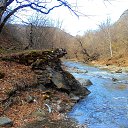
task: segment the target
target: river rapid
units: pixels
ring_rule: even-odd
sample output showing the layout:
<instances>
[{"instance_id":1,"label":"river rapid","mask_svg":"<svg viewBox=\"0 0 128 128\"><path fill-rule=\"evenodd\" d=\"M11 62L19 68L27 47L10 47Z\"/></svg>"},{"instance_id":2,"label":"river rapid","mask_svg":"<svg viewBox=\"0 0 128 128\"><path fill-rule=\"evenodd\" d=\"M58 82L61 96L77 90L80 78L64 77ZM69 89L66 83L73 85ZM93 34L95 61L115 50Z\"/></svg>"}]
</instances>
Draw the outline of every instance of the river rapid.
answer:
<instances>
[{"instance_id":1,"label":"river rapid","mask_svg":"<svg viewBox=\"0 0 128 128\"><path fill-rule=\"evenodd\" d=\"M76 120L81 126L89 128L128 128L128 73L116 73L100 69L96 67L90 66L78 62L74 62L68 61L63 63L65 64L63 65L67 66L68 71L73 74L75 78L79 80L82 84L83 83L85 79L89 79L94 84L88 87L88 88L91 92L89 95L75 105L72 110L68 114L68 116Z\"/></svg>"}]
</instances>

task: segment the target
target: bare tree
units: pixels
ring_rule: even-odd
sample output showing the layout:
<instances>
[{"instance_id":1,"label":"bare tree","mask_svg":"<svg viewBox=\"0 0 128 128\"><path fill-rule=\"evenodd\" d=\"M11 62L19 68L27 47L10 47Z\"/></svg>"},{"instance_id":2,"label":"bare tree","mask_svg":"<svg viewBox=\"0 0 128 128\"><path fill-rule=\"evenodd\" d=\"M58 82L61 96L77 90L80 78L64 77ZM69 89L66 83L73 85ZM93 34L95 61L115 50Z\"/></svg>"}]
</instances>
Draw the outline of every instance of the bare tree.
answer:
<instances>
[{"instance_id":1,"label":"bare tree","mask_svg":"<svg viewBox=\"0 0 128 128\"><path fill-rule=\"evenodd\" d=\"M28 8L28 7L33 10L37 10L36 11L44 14L48 14L54 9L59 7L64 6L66 7L76 15L78 16L78 15L74 8L75 6L64 0L56 0L56 2L54 2L51 0L1 0L0 3L0 32L1 32L5 24L10 17L19 10L23 9L24 8ZM16 7L15 7L10 10L7 9L13 4L16 4ZM7 15L4 14L8 11Z\"/></svg>"},{"instance_id":2,"label":"bare tree","mask_svg":"<svg viewBox=\"0 0 128 128\"><path fill-rule=\"evenodd\" d=\"M33 13L33 17L29 17L28 19L28 23L29 23L26 27L26 32L28 43L26 47L24 48L27 49L31 49L35 48L38 49L43 48L47 49L51 48L49 49L54 49L55 41L57 37L56 36L56 32L58 27L60 29L62 26L62 21L58 20L60 19L54 20L50 19L48 16L44 15L40 15L40 14L36 12L37 13Z\"/></svg>"},{"instance_id":3,"label":"bare tree","mask_svg":"<svg viewBox=\"0 0 128 128\"><path fill-rule=\"evenodd\" d=\"M111 33L110 29L111 25L110 18L107 18L106 22L101 23L101 25L99 25L100 29L104 32L106 41L109 43L110 57L114 57L113 56L112 44Z\"/></svg>"},{"instance_id":4,"label":"bare tree","mask_svg":"<svg viewBox=\"0 0 128 128\"><path fill-rule=\"evenodd\" d=\"M90 56L87 51L84 47L83 45L82 38L80 36L76 36L77 41L79 42L81 47L84 61L87 61L90 57Z\"/></svg>"}]
</instances>

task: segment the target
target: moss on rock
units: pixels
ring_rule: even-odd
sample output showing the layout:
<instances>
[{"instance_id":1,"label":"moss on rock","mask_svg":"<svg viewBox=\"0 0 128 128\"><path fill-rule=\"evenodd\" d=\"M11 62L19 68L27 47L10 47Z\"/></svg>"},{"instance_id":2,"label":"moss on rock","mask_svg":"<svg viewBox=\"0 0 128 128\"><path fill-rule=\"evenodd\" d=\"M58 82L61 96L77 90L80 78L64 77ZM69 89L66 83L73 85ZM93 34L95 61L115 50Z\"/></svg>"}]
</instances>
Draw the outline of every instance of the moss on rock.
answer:
<instances>
[{"instance_id":1,"label":"moss on rock","mask_svg":"<svg viewBox=\"0 0 128 128\"><path fill-rule=\"evenodd\" d=\"M57 49L53 51L51 50L43 51L45 50L33 50L25 51L17 53L13 53L8 55L9 54L5 55L1 55L0 58L2 60L7 61L11 61L16 62L21 64L30 65L36 61L39 60L42 62L47 62L53 60L59 59L59 58L64 56L64 55L68 53L63 49Z\"/></svg>"}]
</instances>

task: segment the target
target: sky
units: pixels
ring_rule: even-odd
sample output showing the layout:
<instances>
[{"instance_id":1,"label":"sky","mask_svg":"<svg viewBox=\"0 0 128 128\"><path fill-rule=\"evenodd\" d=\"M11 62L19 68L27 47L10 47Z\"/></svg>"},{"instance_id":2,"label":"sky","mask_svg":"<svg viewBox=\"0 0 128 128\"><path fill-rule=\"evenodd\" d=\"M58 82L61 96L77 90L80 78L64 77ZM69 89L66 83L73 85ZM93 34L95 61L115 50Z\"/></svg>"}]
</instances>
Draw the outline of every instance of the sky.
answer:
<instances>
[{"instance_id":1,"label":"sky","mask_svg":"<svg viewBox=\"0 0 128 128\"><path fill-rule=\"evenodd\" d=\"M67 32L74 36L77 35L81 35L85 33L86 31L90 30L94 30L98 29L98 25L99 25L107 20L107 18L110 18L112 23L116 22L124 11L128 9L128 0L109 0L109 2L106 0L104 3L103 0L77 0L78 10L84 14L84 16L80 16L79 18L76 16L72 14L71 14L69 10L64 8L59 8L54 10L50 13L50 17L51 17L54 19L59 19L63 21L62 28L63 29Z\"/></svg>"},{"instance_id":2,"label":"sky","mask_svg":"<svg viewBox=\"0 0 128 128\"><path fill-rule=\"evenodd\" d=\"M107 18L111 19L111 23L112 23L116 22L124 11L128 9L128 0L67 0L67 1L76 3L75 2L77 1L77 7L76 9L84 15L78 17L72 13L65 7L55 8L57 9L52 10L48 17L52 18L54 20L58 20L62 21L62 29L66 31L68 33L74 36L77 35L83 35L86 31L90 30L94 30L98 29L98 25L99 25L107 20ZM20 15L22 16L21 18L25 20L23 16L23 14ZM54 1L56 0L52 0ZM30 13L29 11L28 13Z\"/></svg>"}]
</instances>

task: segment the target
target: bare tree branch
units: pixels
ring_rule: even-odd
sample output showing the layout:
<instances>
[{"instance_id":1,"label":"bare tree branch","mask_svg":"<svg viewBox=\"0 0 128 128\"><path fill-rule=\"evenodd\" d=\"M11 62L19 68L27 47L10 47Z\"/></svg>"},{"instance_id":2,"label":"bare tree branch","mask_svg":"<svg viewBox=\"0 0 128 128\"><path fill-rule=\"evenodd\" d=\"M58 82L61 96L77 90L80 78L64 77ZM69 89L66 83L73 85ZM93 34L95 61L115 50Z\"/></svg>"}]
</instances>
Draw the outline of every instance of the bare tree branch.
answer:
<instances>
[{"instance_id":1,"label":"bare tree branch","mask_svg":"<svg viewBox=\"0 0 128 128\"><path fill-rule=\"evenodd\" d=\"M48 11L46 7L42 7L42 8L46 9L47 11L43 11L40 9L33 6L34 5L35 5L37 4L33 4L33 2L30 6L31 9L32 7L32 9L42 13L44 14L48 14L55 8L63 6L63 4L62 4L55 6L51 7L53 8L48 9ZM38 8L39 6L40 8L40 6L37 5Z\"/></svg>"},{"instance_id":2,"label":"bare tree branch","mask_svg":"<svg viewBox=\"0 0 128 128\"><path fill-rule=\"evenodd\" d=\"M25 5L19 6L10 12L4 19L0 25L0 34L4 26L7 21L17 10L27 7L31 6L31 4L29 4Z\"/></svg>"},{"instance_id":3,"label":"bare tree branch","mask_svg":"<svg viewBox=\"0 0 128 128\"><path fill-rule=\"evenodd\" d=\"M7 1L6 6L7 7L13 2L15 1L13 0L5 0Z\"/></svg>"},{"instance_id":4,"label":"bare tree branch","mask_svg":"<svg viewBox=\"0 0 128 128\"><path fill-rule=\"evenodd\" d=\"M14 13L21 9L28 7L31 8L31 9L44 14L48 14L54 9L62 6L66 7L78 17L79 17L78 12L73 9L74 7L65 0L56 0L58 3L55 5L51 7L48 6L48 4L52 2L52 0L48 1L49 0L3 0L4 2L5 3L1 6L0 4L0 34L5 24L9 18L13 15L14 15ZM14 2L16 2L18 4L16 8L14 8L11 12L6 15L3 14L6 13L8 7L10 7L10 5Z\"/></svg>"}]
</instances>

